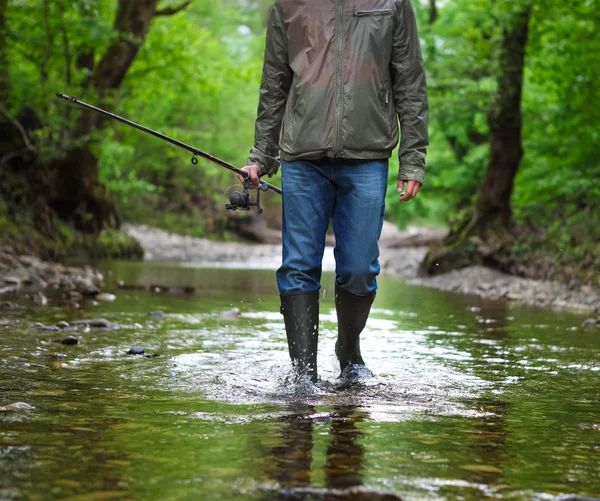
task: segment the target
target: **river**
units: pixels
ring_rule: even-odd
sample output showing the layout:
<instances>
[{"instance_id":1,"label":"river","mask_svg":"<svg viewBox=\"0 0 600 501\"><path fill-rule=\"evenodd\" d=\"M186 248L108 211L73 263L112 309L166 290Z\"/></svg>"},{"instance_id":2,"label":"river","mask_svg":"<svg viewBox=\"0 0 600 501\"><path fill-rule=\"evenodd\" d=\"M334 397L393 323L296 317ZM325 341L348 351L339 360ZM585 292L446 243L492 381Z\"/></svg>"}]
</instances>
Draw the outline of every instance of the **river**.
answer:
<instances>
[{"instance_id":1,"label":"river","mask_svg":"<svg viewBox=\"0 0 600 501\"><path fill-rule=\"evenodd\" d=\"M195 268L175 263L145 262L109 262L99 265L108 282L118 279L134 284L194 287L194 293L184 294L115 289L116 301L96 304L82 302L80 309L54 306L1 312L10 324L1 330L0 406L22 401L34 408L0 413L0 499L13 500L291 500L336 499L361 500L550 500L559 494L600 495L600 330L580 328L583 317L407 285L403 278L382 275L376 303L363 338L363 356L377 377L364 386L341 388L335 384L337 373L333 353L336 331L332 273L323 274L319 358L321 378L327 383L315 395L298 397L284 383L289 361L273 271ZM35 331L33 322L52 323L102 317L123 326L115 330L94 329L72 333L80 340L74 347L52 342L58 333ZM148 356L126 355L133 345L140 345ZM222 314L239 307L239 320ZM152 310L164 312L162 319L149 316Z\"/></svg>"}]
</instances>

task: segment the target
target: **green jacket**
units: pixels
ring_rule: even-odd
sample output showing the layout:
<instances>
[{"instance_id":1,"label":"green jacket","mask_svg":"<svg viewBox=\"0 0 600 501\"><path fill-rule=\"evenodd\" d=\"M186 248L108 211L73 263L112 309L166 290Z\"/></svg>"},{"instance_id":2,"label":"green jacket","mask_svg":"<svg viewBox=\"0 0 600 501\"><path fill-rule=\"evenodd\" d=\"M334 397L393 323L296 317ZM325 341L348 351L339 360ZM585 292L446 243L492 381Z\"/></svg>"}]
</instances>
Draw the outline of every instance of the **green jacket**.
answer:
<instances>
[{"instance_id":1,"label":"green jacket","mask_svg":"<svg viewBox=\"0 0 600 501\"><path fill-rule=\"evenodd\" d=\"M412 0L276 0L269 19L254 145L247 164L257 164L270 176L277 172L280 158L287 161L338 157L358 159L389 158L398 142L398 116L401 127L399 179L423 181L428 140L428 103L425 75Z\"/></svg>"}]
</instances>

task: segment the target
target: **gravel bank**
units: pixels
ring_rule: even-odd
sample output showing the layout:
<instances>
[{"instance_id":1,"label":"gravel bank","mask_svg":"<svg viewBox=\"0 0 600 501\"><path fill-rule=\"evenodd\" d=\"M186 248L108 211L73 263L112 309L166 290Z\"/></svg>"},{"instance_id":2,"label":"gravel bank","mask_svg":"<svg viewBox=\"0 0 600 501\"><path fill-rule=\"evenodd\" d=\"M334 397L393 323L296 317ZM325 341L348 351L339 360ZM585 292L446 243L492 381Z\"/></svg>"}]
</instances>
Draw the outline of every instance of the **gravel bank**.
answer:
<instances>
[{"instance_id":1,"label":"gravel bank","mask_svg":"<svg viewBox=\"0 0 600 501\"><path fill-rule=\"evenodd\" d=\"M427 252L427 246L409 247L400 247L401 240L418 235L416 228L403 233L396 229L394 225L386 224L382 233L380 262L383 273L401 275L410 278L410 283L443 290L471 294L492 299L503 299L538 306L584 313L600 313L600 288L582 287L578 289L571 289L564 284L527 279L504 274L485 267L472 267L431 278L417 278L418 267ZM197 266L262 269L276 269L281 261L281 245L220 242L171 234L165 231L143 226L127 225L122 229L140 242L145 250L146 259L183 261ZM334 271L333 247L326 247L323 263L324 271Z\"/></svg>"},{"instance_id":2,"label":"gravel bank","mask_svg":"<svg viewBox=\"0 0 600 501\"><path fill-rule=\"evenodd\" d=\"M33 304L39 306L46 306L50 302L54 304L67 304L77 308L82 300L108 299L108 295L102 293L103 279L102 274L88 266L80 267L67 267L61 264L43 261L33 256L16 255L9 248L0 248L0 308L5 309L11 309L16 306L9 300L25 297Z\"/></svg>"},{"instance_id":3,"label":"gravel bank","mask_svg":"<svg viewBox=\"0 0 600 501\"><path fill-rule=\"evenodd\" d=\"M145 251L145 259L152 260L180 261L203 267L245 268L256 269L277 269L281 261L281 244L260 244L229 242L221 242L172 234L162 230L141 225L125 225L122 230L140 242ZM427 251L427 247L392 248L382 247L380 262L383 272L413 277L417 274L418 266ZM323 271L334 271L335 265L332 246L328 246L325 250L323 261ZM397 240L397 234L402 235L393 225L385 224L384 232L385 241L393 242Z\"/></svg>"},{"instance_id":4,"label":"gravel bank","mask_svg":"<svg viewBox=\"0 0 600 501\"><path fill-rule=\"evenodd\" d=\"M585 286L577 289L571 289L563 284L559 283L527 279L501 273L491 269L479 266L474 266L434 277L420 278L413 278L408 283L436 288L440 290L459 292L476 295L492 299L505 299L531 305L584 313L593 313L600 312L600 289Z\"/></svg>"}]
</instances>

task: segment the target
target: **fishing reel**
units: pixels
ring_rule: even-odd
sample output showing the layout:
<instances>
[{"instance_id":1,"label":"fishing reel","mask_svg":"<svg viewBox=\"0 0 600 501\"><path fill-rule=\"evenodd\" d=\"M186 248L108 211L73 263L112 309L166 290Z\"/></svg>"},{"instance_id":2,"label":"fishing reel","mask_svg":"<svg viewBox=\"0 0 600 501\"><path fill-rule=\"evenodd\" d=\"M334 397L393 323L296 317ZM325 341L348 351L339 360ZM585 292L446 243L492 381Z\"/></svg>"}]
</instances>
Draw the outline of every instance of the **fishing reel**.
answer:
<instances>
[{"instance_id":1,"label":"fishing reel","mask_svg":"<svg viewBox=\"0 0 600 501\"><path fill-rule=\"evenodd\" d=\"M258 186L250 188L250 178L246 178L243 183L243 191L241 192L235 191L230 194L229 199L230 204L226 204L225 209L234 211L239 210L244 210L248 211L252 207L256 207L259 214L261 214L263 210L260 204L260 191L268 191L268 184L261 182ZM257 189L256 201L252 201L249 191L249 189Z\"/></svg>"}]
</instances>

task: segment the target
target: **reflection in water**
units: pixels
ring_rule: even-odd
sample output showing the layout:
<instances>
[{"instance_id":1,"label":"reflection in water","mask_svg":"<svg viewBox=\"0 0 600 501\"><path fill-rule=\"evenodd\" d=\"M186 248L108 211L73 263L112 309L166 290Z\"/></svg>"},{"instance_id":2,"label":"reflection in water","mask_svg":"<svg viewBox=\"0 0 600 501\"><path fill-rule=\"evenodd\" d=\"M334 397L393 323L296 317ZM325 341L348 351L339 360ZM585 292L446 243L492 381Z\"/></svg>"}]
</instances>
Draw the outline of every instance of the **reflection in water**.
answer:
<instances>
[{"instance_id":1,"label":"reflection in water","mask_svg":"<svg viewBox=\"0 0 600 501\"><path fill-rule=\"evenodd\" d=\"M273 450L273 477L282 487L306 487L310 485L310 481L312 457L314 420L311 416L314 412L314 406L299 404L295 413L283 416L284 424L281 434L281 441Z\"/></svg>"},{"instance_id":2,"label":"reflection in water","mask_svg":"<svg viewBox=\"0 0 600 501\"><path fill-rule=\"evenodd\" d=\"M313 435L316 422L330 422L330 438L326 453L326 459L324 468L325 478L325 486L329 489L341 490L362 485L362 475L364 468L364 446L359 443L364 434L356 425L367 418L367 413L354 407L337 405L329 415L316 414L314 406L306 404L297 404L292 408L292 412L282 417L284 424L280 434L279 443L272 450L271 477L277 481L281 489L278 500L302 499L326 494L318 489L310 489L314 446Z\"/></svg>"},{"instance_id":3,"label":"reflection in water","mask_svg":"<svg viewBox=\"0 0 600 501\"><path fill-rule=\"evenodd\" d=\"M327 487L341 489L356 486L362 484L362 475L364 468L364 446L359 443L364 434L356 425L366 419L367 413L353 407L336 407L331 415L332 419L331 430L331 439L327 451L327 461L325 466L326 482Z\"/></svg>"},{"instance_id":4,"label":"reflection in water","mask_svg":"<svg viewBox=\"0 0 600 501\"><path fill-rule=\"evenodd\" d=\"M505 458L505 443L507 439L507 431L504 423L511 406L503 398L503 392L488 392L475 399L485 414L481 419L475 421L473 433L474 439L472 447L477 463L467 475L471 479L483 482L491 486L500 480L504 466L503 462ZM477 332L477 337L481 342L466 347L472 356L473 363L477 368L486 366L489 359L493 359L498 355L498 351L504 349L510 342L507 320L508 314L508 303L490 303L484 302L476 318L480 327ZM482 370L477 370L478 375L484 379L492 379Z\"/></svg>"}]
</instances>

